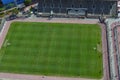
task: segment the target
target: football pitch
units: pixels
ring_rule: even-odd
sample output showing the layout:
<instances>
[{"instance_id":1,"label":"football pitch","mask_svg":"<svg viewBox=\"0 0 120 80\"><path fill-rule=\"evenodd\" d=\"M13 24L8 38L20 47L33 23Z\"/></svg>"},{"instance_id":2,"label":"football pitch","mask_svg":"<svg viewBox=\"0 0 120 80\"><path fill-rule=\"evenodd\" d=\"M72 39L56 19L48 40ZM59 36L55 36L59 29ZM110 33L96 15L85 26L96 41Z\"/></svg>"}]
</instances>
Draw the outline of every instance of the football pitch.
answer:
<instances>
[{"instance_id":1,"label":"football pitch","mask_svg":"<svg viewBox=\"0 0 120 80\"><path fill-rule=\"evenodd\" d=\"M74 24L54 23L47 23L27 22L15 22L13 23L12 23L0 52L0 72L14 73L29 74L41 75L62 76L80 77L95 78L101 78L103 75L102 53L101 46L101 30L98 24Z\"/></svg>"}]
</instances>

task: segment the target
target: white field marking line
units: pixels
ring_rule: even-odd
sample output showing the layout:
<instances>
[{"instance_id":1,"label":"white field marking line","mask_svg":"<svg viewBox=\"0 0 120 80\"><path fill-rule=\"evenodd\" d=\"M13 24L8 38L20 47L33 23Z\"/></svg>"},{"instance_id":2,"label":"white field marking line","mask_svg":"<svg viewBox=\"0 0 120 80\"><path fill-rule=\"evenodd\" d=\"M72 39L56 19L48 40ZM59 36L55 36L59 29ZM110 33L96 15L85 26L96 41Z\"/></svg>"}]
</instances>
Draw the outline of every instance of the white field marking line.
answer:
<instances>
[{"instance_id":1,"label":"white field marking line","mask_svg":"<svg viewBox=\"0 0 120 80\"><path fill-rule=\"evenodd\" d=\"M2 38L2 32L3 34L6 27L7 23L8 22L5 22L2 29L0 33L0 37ZM4 52L2 53L0 53L0 64L2 59L2 58L4 54ZM4 44L3 43L3 45L4 45Z\"/></svg>"},{"instance_id":2,"label":"white field marking line","mask_svg":"<svg viewBox=\"0 0 120 80\"><path fill-rule=\"evenodd\" d=\"M23 79L10 79L10 78L0 78L0 80L23 80ZM25 80L25 79L24 80Z\"/></svg>"},{"instance_id":3,"label":"white field marking line","mask_svg":"<svg viewBox=\"0 0 120 80\"><path fill-rule=\"evenodd\" d=\"M8 40L4 40L6 41L3 43L3 47L7 47Z\"/></svg>"},{"instance_id":4,"label":"white field marking line","mask_svg":"<svg viewBox=\"0 0 120 80\"><path fill-rule=\"evenodd\" d=\"M2 60L5 53L3 49L2 52L0 54L0 64ZM8 40L5 40L5 44L4 42L3 47L7 47Z\"/></svg>"},{"instance_id":5,"label":"white field marking line","mask_svg":"<svg viewBox=\"0 0 120 80\"><path fill-rule=\"evenodd\" d=\"M0 36L2 36L2 34L6 26L7 22L5 20L5 22L2 29L0 33Z\"/></svg>"}]
</instances>

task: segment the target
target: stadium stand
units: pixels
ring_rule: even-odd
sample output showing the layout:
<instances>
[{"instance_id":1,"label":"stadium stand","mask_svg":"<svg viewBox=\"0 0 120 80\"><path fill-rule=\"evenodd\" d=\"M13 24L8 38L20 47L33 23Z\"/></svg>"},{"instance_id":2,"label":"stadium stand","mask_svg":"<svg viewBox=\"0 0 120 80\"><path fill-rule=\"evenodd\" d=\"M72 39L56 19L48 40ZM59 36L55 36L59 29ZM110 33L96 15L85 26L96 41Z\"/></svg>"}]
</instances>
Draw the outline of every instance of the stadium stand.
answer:
<instances>
[{"instance_id":1,"label":"stadium stand","mask_svg":"<svg viewBox=\"0 0 120 80\"><path fill-rule=\"evenodd\" d=\"M73 8L77 9L76 8L80 9L81 8L85 8L87 9L87 13L90 14L99 14L97 15L102 14L109 15L110 13L110 11L113 5L116 4L117 4L117 0L40 0L38 6L38 12L46 13L50 13L51 9L54 13L65 13L66 15L67 11L67 8L71 8L75 9Z\"/></svg>"}]
</instances>

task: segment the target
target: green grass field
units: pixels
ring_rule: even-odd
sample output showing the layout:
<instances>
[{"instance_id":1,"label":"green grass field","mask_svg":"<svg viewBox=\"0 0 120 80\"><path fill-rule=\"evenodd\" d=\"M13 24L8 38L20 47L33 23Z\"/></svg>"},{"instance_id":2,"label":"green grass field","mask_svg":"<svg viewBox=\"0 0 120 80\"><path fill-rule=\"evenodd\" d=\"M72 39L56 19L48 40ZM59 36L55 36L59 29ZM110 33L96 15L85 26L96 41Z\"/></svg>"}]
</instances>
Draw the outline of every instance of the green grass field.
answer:
<instances>
[{"instance_id":1,"label":"green grass field","mask_svg":"<svg viewBox=\"0 0 120 80\"><path fill-rule=\"evenodd\" d=\"M102 63L101 44L101 31L100 27L96 24L69 24L51 23L23 22L16 22L12 23L0 52L0 72L19 73L26 74L47 75L56 76L81 77L92 78L96 78L98 79L102 77L103 73Z\"/></svg>"}]
</instances>

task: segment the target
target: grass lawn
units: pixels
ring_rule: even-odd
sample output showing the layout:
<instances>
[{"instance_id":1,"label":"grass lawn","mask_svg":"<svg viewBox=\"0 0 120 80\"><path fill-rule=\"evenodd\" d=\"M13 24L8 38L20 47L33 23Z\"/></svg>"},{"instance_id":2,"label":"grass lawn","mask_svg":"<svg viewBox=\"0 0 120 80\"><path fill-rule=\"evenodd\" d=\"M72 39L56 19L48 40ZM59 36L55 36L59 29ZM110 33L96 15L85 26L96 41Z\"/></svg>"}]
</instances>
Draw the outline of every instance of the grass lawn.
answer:
<instances>
[{"instance_id":1,"label":"grass lawn","mask_svg":"<svg viewBox=\"0 0 120 80\"><path fill-rule=\"evenodd\" d=\"M73 24L47 23L27 22L16 22L12 23L0 52L0 72L20 73L25 74L47 75L58 76L66 76L79 77L96 78L98 79L102 77L103 73L102 63L101 44L101 31L100 27L96 24Z\"/></svg>"}]
</instances>

